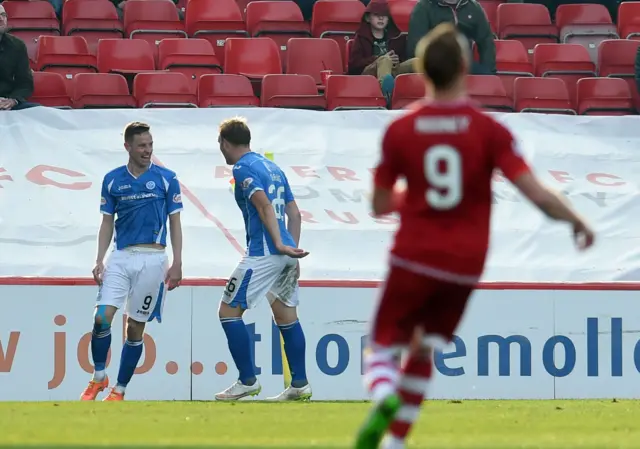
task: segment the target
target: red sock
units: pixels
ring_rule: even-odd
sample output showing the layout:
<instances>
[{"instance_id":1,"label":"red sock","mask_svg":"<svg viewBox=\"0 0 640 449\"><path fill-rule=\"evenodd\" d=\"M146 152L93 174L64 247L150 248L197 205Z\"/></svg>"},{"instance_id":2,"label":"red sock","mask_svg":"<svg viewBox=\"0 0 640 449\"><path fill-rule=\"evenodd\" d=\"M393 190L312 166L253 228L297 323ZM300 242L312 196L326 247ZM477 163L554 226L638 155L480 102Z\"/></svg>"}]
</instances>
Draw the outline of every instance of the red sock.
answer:
<instances>
[{"instance_id":1,"label":"red sock","mask_svg":"<svg viewBox=\"0 0 640 449\"><path fill-rule=\"evenodd\" d=\"M375 348L365 355L365 371L364 382L367 389L372 400L376 402L395 392L399 376L398 355L399 351L395 349L385 348Z\"/></svg>"}]
</instances>

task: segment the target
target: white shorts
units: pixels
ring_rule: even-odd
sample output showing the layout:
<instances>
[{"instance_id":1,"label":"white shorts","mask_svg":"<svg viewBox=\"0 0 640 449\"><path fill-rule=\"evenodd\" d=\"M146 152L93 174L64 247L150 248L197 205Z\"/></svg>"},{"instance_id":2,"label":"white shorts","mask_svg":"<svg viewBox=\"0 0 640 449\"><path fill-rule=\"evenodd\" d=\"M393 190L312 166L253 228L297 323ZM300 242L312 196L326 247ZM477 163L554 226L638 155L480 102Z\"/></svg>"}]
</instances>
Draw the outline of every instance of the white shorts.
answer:
<instances>
[{"instance_id":1,"label":"white shorts","mask_svg":"<svg viewBox=\"0 0 640 449\"><path fill-rule=\"evenodd\" d=\"M119 309L126 305L125 312L131 319L140 322L145 322L157 319L160 323L165 293L164 281L168 268L168 257L164 250L144 247L130 247L122 250L116 250L111 253L105 265L102 284L99 289L97 297L97 305L104 305L113 306Z\"/></svg>"},{"instance_id":2,"label":"white shorts","mask_svg":"<svg viewBox=\"0 0 640 449\"><path fill-rule=\"evenodd\" d=\"M288 256L278 255L270 255L266 256L244 256L229 279L222 297L223 302L234 307L239 306L243 309L255 308L266 295L271 305L276 299L290 307L296 307L298 303L298 285L297 260Z\"/></svg>"}]
</instances>

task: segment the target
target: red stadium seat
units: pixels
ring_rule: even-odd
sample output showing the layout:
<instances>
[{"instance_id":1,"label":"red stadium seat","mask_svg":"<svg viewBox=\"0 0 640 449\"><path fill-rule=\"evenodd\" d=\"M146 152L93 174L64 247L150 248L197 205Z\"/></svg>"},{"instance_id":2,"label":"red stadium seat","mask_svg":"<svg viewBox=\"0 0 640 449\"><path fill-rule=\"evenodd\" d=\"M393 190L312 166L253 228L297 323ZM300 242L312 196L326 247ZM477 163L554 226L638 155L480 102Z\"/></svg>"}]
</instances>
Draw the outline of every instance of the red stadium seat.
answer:
<instances>
[{"instance_id":1,"label":"red stadium seat","mask_svg":"<svg viewBox=\"0 0 640 449\"><path fill-rule=\"evenodd\" d=\"M412 12L418 0L395 0L388 3L391 16L401 32L408 33L409 29L409 20Z\"/></svg>"},{"instance_id":2,"label":"red stadium seat","mask_svg":"<svg viewBox=\"0 0 640 449\"><path fill-rule=\"evenodd\" d=\"M605 6L600 4L564 4L558 6L555 17L555 21L558 29L561 43L567 43L580 44L588 50L593 62L597 61L597 49L600 42L606 39L618 39L616 27L612 22L609 12Z\"/></svg>"},{"instance_id":3,"label":"red stadium seat","mask_svg":"<svg viewBox=\"0 0 640 449\"><path fill-rule=\"evenodd\" d=\"M261 92L261 106L266 107L289 108L301 109L324 110L326 107L326 100L323 95L318 95L314 79L308 75L280 74L278 75L267 75L263 78Z\"/></svg>"},{"instance_id":4,"label":"red stadium seat","mask_svg":"<svg viewBox=\"0 0 640 449\"><path fill-rule=\"evenodd\" d=\"M478 103L479 107L484 109L502 112L513 112L513 101L507 95L503 84L499 77L494 75L468 75L466 81L468 94L471 99Z\"/></svg>"},{"instance_id":5,"label":"red stadium seat","mask_svg":"<svg viewBox=\"0 0 640 449\"><path fill-rule=\"evenodd\" d=\"M327 102L327 110L364 109L386 109L386 101L382 94L380 84L375 77L366 75L333 75L328 78L325 94Z\"/></svg>"},{"instance_id":6,"label":"red stadium seat","mask_svg":"<svg viewBox=\"0 0 640 449\"><path fill-rule=\"evenodd\" d=\"M203 75L200 79L198 89L198 103L199 107L255 107L259 106L259 101L254 94L250 81L245 77L240 75L224 74L217 74L213 75Z\"/></svg>"},{"instance_id":7,"label":"red stadium seat","mask_svg":"<svg viewBox=\"0 0 640 449\"><path fill-rule=\"evenodd\" d=\"M497 75L501 80L505 88L505 92L509 98L513 99L513 85L515 78L520 77L533 76L533 65L530 61L526 50L520 41L512 40L495 40L496 50L496 59Z\"/></svg>"},{"instance_id":8,"label":"red stadium seat","mask_svg":"<svg viewBox=\"0 0 640 449\"><path fill-rule=\"evenodd\" d=\"M360 25L362 17L365 11L365 7L360 1L344 0L320 0L314 3L311 24L311 30L313 37L320 38L330 38L336 40L344 57L346 54L346 44L349 38L353 37Z\"/></svg>"},{"instance_id":9,"label":"red stadium seat","mask_svg":"<svg viewBox=\"0 0 640 449\"><path fill-rule=\"evenodd\" d=\"M558 37L557 28L552 24L549 12L547 8L540 4L505 3L498 5L497 16L497 28L499 39L513 39L522 42L529 55L529 60L533 63L533 48L539 43L558 43Z\"/></svg>"},{"instance_id":10,"label":"red stadium seat","mask_svg":"<svg viewBox=\"0 0 640 449\"><path fill-rule=\"evenodd\" d=\"M32 95L27 101L37 103L43 106L52 107L63 109L71 109L72 105L71 99L68 93L64 78L59 73L37 72L33 72L34 84L34 90Z\"/></svg>"},{"instance_id":11,"label":"red stadium seat","mask_svg":"<svg viewBox=\"0 0 640 449\"><path fill-rule=\"evenodd\" d=\"M181 73L160 72L156 73L141 73L135 76L133 87L133 94L139 108L156 107L197 107L197 99L196 94L191 92L191 90L188 79Z\"/></svg>"},{"instance_id":12,"label":"red stadium seat","mask_svg":"<svg viewBox=\"0 0 640 449\"><path fill-rule=\"evenodd\" d=\"M38 41L40 37L45 35L54 36L60 36L59 24L52 6L48 1L6 1L2 3L8 18L8 23L9 33L23 40L26 46L30 61L35 62Z\"/></svg>"},{"instance_id":13,"label":"red stadium seat","mask_svg":"<svg viewBox=\"0 0 640 449\"><path fill-rule=\"evenodd\" d=\"M576 99L576 84L579 79L583 78L596 76L596 69L595 65L591 60L589 53L582 45L576 44L540 44L536 46L534 53L534 72L536 77L552 77L564 80L573 106L577 106Z\"/></svg>"},{"instance_id":14,"label":"red stadium seat","mask_svg":"<svg viewBox=\"0 0 640 449\"><path fill-rule=\"evenodd\" d=\"M90 53L96 55L98 43L99 39L107 39L122 38L124 35L123 27L118 18L115 6L110 1L96 0L67 0L64 6L62 16L63 34L71 36L83 36L87 42Z\"/></svg>"},{"instance_id":15,"label":"red stadium seat","mask_svg":"<svg viewBox=\"0 0 640 449\"><path fill-rule=\"evenodd\" d=\"M206 39L165 39L160 42L158 47L159 51L158 68L161 70L166 70L183 73L190 81L192 92L196 94L199 78L205 74L213 74L222 72L222 68L220 62L215 54L211 43Z\"/></svg>"},{"instance_id":16,"label":"red stadium seat","mask_svg":"<svg viewBox=\"0 0 640 449\"><path fill-rule=\"evenodd\" d=\"M516 78L514 85L514 94L515 108L517 112L534 112L552 114L558 114L575 115L566 86L563 80L556 78L534 78L525 77L521 78Z\"/></svg>"},{"instance_id":17,"label":"red stadium seat","mask_svg":"<svg viewBox=\"0 0 640 449\"><path fill-rule=\"evenodd\" d=\"M625 39L640 40L640 2L635 1L633 2L621 2L618 11L618 34L620 38Z\"/></svg>"},{"instance_id":18,"label":"red stadium seat","mask_svg":"<svg viewBox=\"0 0 640 449\"><path fill-rule=\"evenodd\" d=\"M624 79L628 85L637 108L640 108L640 95L638 91L635 76L635 59L640 42L635 40L630 40L621 39L617 40L606 40L601 43L598 50L598 75L601 77L612 77Z\"/></svg>"},{"instance_id":19,"label":"red stadium seat","mask_svg":"<svg viewBox=\"0 0 640 449\"><path fill-rule=\"evenodd\" d=\"M586 78L578 81L577 86L578 115L624 115L635 114L636 110L633 104L633 100L628 85L624 80L615 78Z\"/></svg>"},{"instance_id":20,"label":"red stadium seat","mask_svg":"<svg viewBox=\"0 0 640 449\"><path fill-rule=\"evenodd\" d=\"M254 87L259 93L259 89L263 76L269 74L278 74L282 73L282 65L280 59L280 53L274 41L268 38L259 38L243 39L229 38L225 46L225 73L244 75L254 82Z\"/></svg>"},{"instance_id":21,"label":"red stadium seat","mask_svg":"<svg viewBox=\"0 0 640 449\"><path fill-rule=\"evenodd\" d=\"M320 72L324 70L330 70L335 74L343 74L344 70L339 47L336 42L330 39L302 38L290 38L287 54L286 74L293 74L308 75L312 76L317 86L322 84Z\"/></svg>"},{"instance_id":22,"label":"red stadium seat","mask_svg":"<svg viewBox=\"0 0 640 449\"><path fill-rule=\"evenodd\" d=\"M125 36L132 39L139 39L146 40L151 46L155 58L157 58L157 46L159 41L166 38L187 38L187 34L184 30L184 26L180 20L175 4L169 0L126 0L123 11L124 19Z\"/></svg>"},{"instance_id":23,"label":"red stadium seat","mask_svg":"<svg viewBox=\"0 0 640 449\"><path fill-rule=\"evenodd\" d=\"M281 61L284 63L283 69L286 69L286 55L288 42L290 38L301 37L310 37L311 35L308 23L304 21L301 11L297 4L292 1L253 1L248 4L246 14L246 20L247 30L252 37L267 37L273 39L280 50Z\"/></svg>"},{"instance_id":24,"label":"red stadium seat","mask_svg":"<svg viewBox=\"0 0 640 449\"><path fill-rule=\"evenodd\" d=\"M122 75L114 74L96 73L98 74L79 74L74 77L73 86L73 102L74 108L82 109L95 108L103 109L106 108L136 108L136 103L133 97L129 92L129 88L126 80Z\"/></svg>"},{"instance_id":25,"label":"red stadium seat","mask_svg":"<svg viewBox=\"0 0 640 449\"><path fill-rule=\"evenodd\" d=\"M189 37L202 38L210 41L218 57L223 65L225 64L225 55L224 50L226 39L230 37L238 38L249 37L245 28L245 24L241 13L237 5L234 0L189 0L185 20L185 27Z\"/></svg>"},{"instance_id":26,"label":"red stadium seat","mask_svg":"<svg viewBox=\"0 0 640 449\"><path fill-rule=\"evenodd\" d=\"M97 54L98 68L100 73L108 73L113 72L127 74L133 74L146 71L155 71L155 66L151 48L148 42L141 40L113 39L104 39L99 41Z\"/></svg>"},{"instance_id":27,"label":"red stadium seat","mask_svg":"<svg viewBox=\"0 0 640 449\"><path fill-rule=\"evenodd\" d=\"M353 45L354 39L349 39L346 44L346 46L345 50L342 55L344 66L345 73L349 73L349 69L348 65L349 61L349 55L351 51L351 49Z\"/></svg>"},{"instance_id":28,"label":"red stadium seat","mask_svg":"<svg viewBox=\"0 0 640 449\"><path fill-rule=\"evenodd\" d=\"M81 73L98 73L96 57L89 53L87 44L83 37L77 36L43 36L39 39L36 55L36 66L39 71L55 72L61 74L65 80L67 85L68 91L72 92L72 84L74 76Z\"/></svg>"},{"instance_id":29,"label":"red stadium seat","mask_svg":"<svg viewBox=\"0 0 640 449\"><path fill-rule=\"evenodd\" d=\"M479 2L482 7L489 22L491 30L494 35L497 35L497 30L496 26L497 20L497 9L501 2L492 0L481 0Z\"/></svg>"},{"instance_id":30,"label":"red stadium seat","mask_svg":"<svg viewBox=\"0 0 640 449\"><path fill-rule=\"evenodd\" d=\"M414 73L412 74L402 74L397 76L395 80L395 85L392 96L391 105L391 109L402 109L414 102L425 97L426 91L426 86L424 78L421 74Z\"/></svg>"}]
</instances>

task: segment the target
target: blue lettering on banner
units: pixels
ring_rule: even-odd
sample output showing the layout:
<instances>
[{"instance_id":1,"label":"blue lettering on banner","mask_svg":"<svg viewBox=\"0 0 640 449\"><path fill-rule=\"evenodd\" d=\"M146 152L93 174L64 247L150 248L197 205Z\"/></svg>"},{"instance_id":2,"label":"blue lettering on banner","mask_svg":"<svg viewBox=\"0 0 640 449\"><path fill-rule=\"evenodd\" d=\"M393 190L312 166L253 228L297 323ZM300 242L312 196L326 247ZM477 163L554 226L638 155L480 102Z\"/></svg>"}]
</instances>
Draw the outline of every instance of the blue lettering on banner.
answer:
<instances>
[{"instance_id":1,"label":"blue lettering on banner","mask_svg":"<svg viewBox=\"0 0 640 449\"><path fill-rule=\"evenodd\" d=\"M539 353L544 370L553 377L566 377L573 373L576 365L577 358L584 356L578 353L575 342L568 336L562 335L550 336L543 344L540 352L532 348L531 341L525 335L506 335L489 334L477 336L477 364L475 372L469 373L461 363L469 354L467 341L457 335L446 352L436 351L433 363L440 374L449 377L465 376L469 374L484 377L494 375L505 377L511 376L532 377L532 364ZM357 362L360 366L360 373L364 373L363 352L367 344L367 334L360 337L358 347L354 347L345 337L337 333L323 335L313 346L307 338L307 353L314 354L317 367L326 376L338 376L344 373L350 364ZM597 377L603 375L599 370L600 348L599 319L594 317L586 318L585 350L587 377ZM610 338L610 368L607 373L614 377L621 377L623 373L623 337L622 318L614 317L610 319L611 331L606 333ZM282 375L282 359L280 337L280 331L276 325L272 323L271 334L271 375ZM255 373L259 376L262 372L260 367L255 366L256 343L262 341L261 335L256 332L255 322L247 325L252 347ZM633 357L636 370L640 373L640 340L634 346ZM516 370L512 370L512 357L519 357ZM564 354L564 357L555 357L556 353ZM338 355L329 358L329 353Z\"/></svg>"}]
</instances>

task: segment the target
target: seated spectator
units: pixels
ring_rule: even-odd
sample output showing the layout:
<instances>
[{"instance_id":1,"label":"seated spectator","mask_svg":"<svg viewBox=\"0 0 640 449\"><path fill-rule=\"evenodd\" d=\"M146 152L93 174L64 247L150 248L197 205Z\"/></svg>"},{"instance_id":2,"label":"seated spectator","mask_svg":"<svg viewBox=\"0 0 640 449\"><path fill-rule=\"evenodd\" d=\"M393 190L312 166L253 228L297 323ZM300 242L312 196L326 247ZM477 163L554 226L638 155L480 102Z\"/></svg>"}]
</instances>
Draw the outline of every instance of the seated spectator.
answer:
<instances>
[{"instance_id":1,"label":"seated spectator","mask_svg":"<svg viewBox=\"0 0 640 449\"><path fill-rule=\"evenodd\" d=\"M122 21L124 20L124 6L127 0L109 0L115 5L119 20ZM180 20L184 20L184 11L178 7L178 0L171 0L176 6ZM56 0L49 0L54 1Z\"/></svg>"},{"instance_id":2,"label":"seated spectator","mask_svg":"<svg viewBox=\"0 0 640 449\"><path fill-rule=\"evenodd\" d=\"M413 59L407 60L405 52L406 46L406 36L402 34L390 15L389 7L386 0L372 0L368 5L363 16L361 25L355 35L349 56L349 74L356 75L371 75L376 77L380 82L383 93L389 101L393 90L395 82L394 77L400 74L413 72Z\"/></svg>"},{"instance_id":3,"label":"seated spectator","mask_svg":"<svg viewBox=\"0 0 640 449\"><path fill-rule=\"evenodd\" d=\"M489 22L480 4L474 0L418 0L412 12L409 26L407 50L407 55L414 55L416 46L419 40L431 30L441 23L446 22L454 23L460 32L470 40L477 44L480 62L473 61L470 73L474 75L495 74L496 70L496 51L494 39Z\"/></svg>"},{"instance_id":4,"label":"seated spectator","mask_svg":"<svg viewBox=\"0 0 640 449\"><path fill-rule=\"evenodd\" d=\"M38 105L24 101L33 94L34 84L26 47L23 41L16 37L8 34L8 19L4 7L0 4L0 110L14 110L23 109Z\"/></svg>"}]
</instances>

